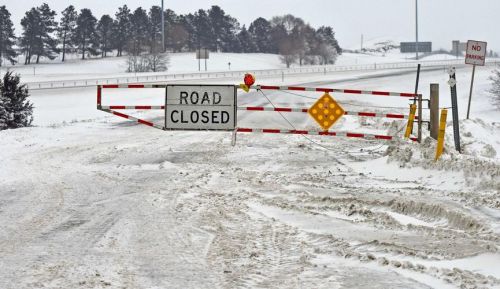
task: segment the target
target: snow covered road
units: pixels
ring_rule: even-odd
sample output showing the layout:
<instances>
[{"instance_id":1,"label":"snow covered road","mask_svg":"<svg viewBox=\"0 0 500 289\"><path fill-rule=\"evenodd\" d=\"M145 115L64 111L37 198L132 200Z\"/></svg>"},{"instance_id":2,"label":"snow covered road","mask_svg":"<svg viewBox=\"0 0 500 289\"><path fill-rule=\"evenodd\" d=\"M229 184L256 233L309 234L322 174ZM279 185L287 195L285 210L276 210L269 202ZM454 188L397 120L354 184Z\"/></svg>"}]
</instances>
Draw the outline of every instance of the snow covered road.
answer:
<instances>
[{"instance_id":1,"label":"snow covered road","mask_svg":"<svg viewBox=\"0 0 500 289\"><path fill-rule=\"evenodd\" d=\"M271 135L238 135L237 146L231 147L231 133L166 132L132 124L98 112L85 118L84 113L95 109L94 92L66 90L68 101L48 112L52 104L66 96L36 93L34 100L40 104L40 127L2 131L0 137L0 288L500 288L500 252L500 203L499 188L500 170L498 161L450 154L442 163L453 165L453 169L445 169L425 160L435 147L427 143L420 146L403 142L388 143L337 138L313 138L314 143L301 136ZM391 132L405 123L347 119L339 123L340 128ZM376 89L380 86L406 91L411 76L395 76L381 80L367 79L345 84ZM240 116L242 123L263 126L288 127L280 116L263 117L246 113ZM301 106L311 104L311 99L270 93L271 100L280 105ZM242 104L264 104L266 99L255 93L242 96ZM352 100L339 95L338 100L365 107L377 102L366 98ZM293 124L300 127L313 126L312 122L299 116L286 115ZM384 105L405 107L407 100L386 100ZM423 82L437 79L438 71L423 76ZM63 106L69 115L57 115ZM489 127L495 134L500 128ZM487 122L491 114L484 113Z\"/></svg>"}]
</instances>

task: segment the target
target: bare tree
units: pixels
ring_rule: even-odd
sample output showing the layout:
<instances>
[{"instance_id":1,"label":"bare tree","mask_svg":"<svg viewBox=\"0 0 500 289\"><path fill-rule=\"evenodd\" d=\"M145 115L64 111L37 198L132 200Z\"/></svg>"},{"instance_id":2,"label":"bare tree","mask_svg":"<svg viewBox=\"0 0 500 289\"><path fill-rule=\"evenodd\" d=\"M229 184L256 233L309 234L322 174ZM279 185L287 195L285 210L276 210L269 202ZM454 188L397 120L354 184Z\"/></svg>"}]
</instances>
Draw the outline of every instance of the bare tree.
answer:
<instances>
[{"instance_id":1,"label":"bare tree","mask_svg":"<svg viewBox=\"0 0 500 289\"><path fill-rule=\"evenodd\" d=\"M336 61L338 54L335 48L335 47L332 46L326 43L323 43L319 45L318 49L318 53L321 59L320 64L325 65L330 64L334 64Z\"/></svg>"},{"instance_id":2,"label":"bare tree","mask_svg":"<svg viewBox=\"0 0 500 289\"><path fill-rule=\"evenodd\" d=\"M157 52L153 52L153 53L143 56L147 59L146 60L149 71L156 72L167 71L170 59L168 54L164 53L162 54Z\"/></svg>"},{"instance_id":3,"label":"bare tree","mask_svg":"<svg viewBox=\"0 0 500 289\"><path fill-rule=\"evenodd\" d=\"M289 39L283 39L279 46L280 55L280 59L282 63L286 64L287 68L290 68L291 65L297 61L298 56L297 51L293 45L293 42Z\"/></svg>"}]
</instances>

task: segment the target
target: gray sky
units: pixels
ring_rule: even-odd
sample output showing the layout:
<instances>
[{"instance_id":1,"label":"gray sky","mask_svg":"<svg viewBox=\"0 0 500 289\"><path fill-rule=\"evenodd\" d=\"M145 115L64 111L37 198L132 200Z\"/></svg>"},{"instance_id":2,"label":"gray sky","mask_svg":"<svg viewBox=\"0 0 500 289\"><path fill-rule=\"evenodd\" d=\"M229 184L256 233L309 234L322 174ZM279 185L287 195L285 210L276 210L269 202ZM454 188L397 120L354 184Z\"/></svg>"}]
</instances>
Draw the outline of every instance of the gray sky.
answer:
<instances>
[{"instance_id":1,"label":"gray sky","mask_svg":"<svg viewBox=\"0 0 500 289\"><path fill-rule=\"evenodd\" d=\"M393 39L397 41L413 41L415 36L415 0L257 0L218 0L214 1L198 0L165 0L165 6L179 13L195 12L199 8L207 9L212 5L218 5L242 23L247 25L257 17L269 18L276 15L281 15L289 13L302 18L315 27L326 25L332 26L342 47L351 48L359 48L361 33L368 40L381 37ZM451 40L458 39L465 41L469 39L488 41L488 48L500 52L500 33L496 32L500 23L498 16L500 9L500 0L419 0L419 39L423 41L433 41L433 49L442 48L451 49ZM84 8L91 8L95 15L99 17L103 14L114 15L118 6L126 4L132 9L141 6L145 8L162 2L158 0L143 0L139 1L123 0L91 0L79 1L57 0L44 0L58 13L71 3L79 9ZM13 16L13 20L16 25L16 34L20 34L20 20L26 11L42 2L33 0L0 0L0 5L6 5Z\"/></svg>"}]
</instances>

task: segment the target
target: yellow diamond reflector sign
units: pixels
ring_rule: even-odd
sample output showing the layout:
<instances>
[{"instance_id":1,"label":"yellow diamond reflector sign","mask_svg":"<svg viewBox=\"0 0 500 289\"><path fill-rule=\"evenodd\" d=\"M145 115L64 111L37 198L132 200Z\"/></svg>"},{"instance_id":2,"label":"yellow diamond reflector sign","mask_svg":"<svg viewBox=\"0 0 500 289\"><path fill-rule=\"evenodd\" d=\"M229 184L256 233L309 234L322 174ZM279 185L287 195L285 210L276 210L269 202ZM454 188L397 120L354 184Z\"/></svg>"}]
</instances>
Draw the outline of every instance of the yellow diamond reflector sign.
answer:
<instances>
[{"instance_id":1,"label":"yellow diamond reflector sign","mask_svg":"<svg viewBox=\"0 0 500 289\"><path fill-rule=\"evenodd\" d=\"M315 103L309 108L308 113L321 127L325 131L329 129L335 122L343 116L345 112L343 108L326 92L322 97L318 99L316 103Z\"/></svg>"}]
</instances>

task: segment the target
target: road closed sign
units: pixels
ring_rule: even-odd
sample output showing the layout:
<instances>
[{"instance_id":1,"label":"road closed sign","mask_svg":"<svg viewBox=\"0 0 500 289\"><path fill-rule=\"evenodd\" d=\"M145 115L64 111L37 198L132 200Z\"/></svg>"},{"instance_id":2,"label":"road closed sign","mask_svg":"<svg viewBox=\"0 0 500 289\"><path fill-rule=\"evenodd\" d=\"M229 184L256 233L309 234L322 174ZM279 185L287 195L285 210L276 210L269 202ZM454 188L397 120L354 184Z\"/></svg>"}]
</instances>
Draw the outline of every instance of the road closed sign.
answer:
<instances>
[{"instance_id":1,"label":"road closed sign","mask_svg":"<svg viewBox=\"0 0 500 289\"><path fill-rule=\"evenodd\" d=\"M236 96L237 94L235 85L167 85L165 113L166 111L165 124L166 129L175 130L234 130L236 126Z\"/></svg>"},{"instance_id":2,"label":"road closed sign","mask_svg":"<svg viewBox=\"0 0 500 289\"><path fill-rule=\"evenodd\" d=\"M465 63L468 64L483 66L485 65L485 61L487 50L487 43L485 42L469 40L467 43L467 45Z\"/></svg>"}]
</instances>

